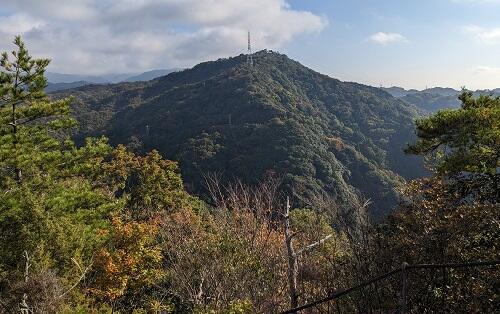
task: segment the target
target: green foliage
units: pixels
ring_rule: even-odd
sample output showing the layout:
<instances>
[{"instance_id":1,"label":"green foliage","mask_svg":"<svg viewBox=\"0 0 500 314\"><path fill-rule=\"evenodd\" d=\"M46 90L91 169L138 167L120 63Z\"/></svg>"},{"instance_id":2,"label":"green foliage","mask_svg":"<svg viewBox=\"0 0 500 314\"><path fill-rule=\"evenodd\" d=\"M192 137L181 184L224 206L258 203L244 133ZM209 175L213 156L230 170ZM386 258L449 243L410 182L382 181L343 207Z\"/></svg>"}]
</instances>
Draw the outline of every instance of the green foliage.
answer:
<instances>
[{"instance_id":1,"label":"green foliage","mask_svg":"<svg viewBox=\"0 0 500 314\"><path fill-rule=\"evenodd\" d=\"M319 213L309 209L296 209L291 212L290 216L291 224L296 235L297 241L302 245L306 245L317 241L330 234L336 234L336 233L331 226L327 217ZM335 242L333 238L331 242ZM328 246L328 243L325 245Z\"/></svg>"},{"instance_id":2,"label":"green foliage","mask_svg":"<svg viewBox=\"0 0 500 314\"><path fill-rule=\"evenodd\" d=\"M385 270L397 267L404 261L414 264L451 263L497 260L499 251L498 239L500 235L498 198L492 197L483 200L469 197L470 202L463 202L462 189L478 192L477 188L464 181L457 184L450 184L444 179L434 177L410 183L406 189L407 202L402 205L399 212L391 217L380 229L381 241L383 245L378 257ZM477 312L486 313L493 312L500 301L496 290L500 273L497 266L492 268L477 268L455 269L437 272L422 270L411 272L410 279L414 293L409 294L409 308L413 308L415 312L436 312L443 311L451 313L464 312L464 313ZM397 284L392 289L399 289ZM468 189L463 187L469 185Z\"/></svg>"},{"instance_id":3,"label":"green foliage","mask_svg":"<svg viewBox=\"0 0 500 314\"><path fill-rule=\"evenodd\" d=\"M33 102L38 100L42 100L46 97L43 90L46 86L47 82L44 76L44 72L50 61L47 59L32 59L27 50L20 36L16 36L14 40L17 51L12 51L12 56L15 59L10 61L8 52L1 53L0 65L3 70L0 75L0 81L1 85L0 93L2 96L2 101L7 102L11 105L17 102Z\"/></svg>"},{"instance_id":4,"label":"green foliage","mask_svg":"<svg viewBox=\"0 0 500 314\"><path fill-rule=\"evenodd\" d=\"M33 313L231 313L276 312L287 308L287 263L278 182L249 187L242 183L224 187L215 176L201 180L203 173L223 170L252 184L275 173L282 175L285 189L303 204L315 202L321 206L292 210L290 218L298 260L300 300L313 300L400 265L402 261L420 263L494 259L498 254L498 186L499 98L462 95L463 107L455 111L443 111L417 122L419 141L408 149L413 153L427 155L438 151L436 176L407 184L401 211L374 230L364 225L363 214L352 218L350 209L359 205L356 196L358 189L373 197L379 206L389 206L403 180L394 173L412 174L404 169L412 161L403 159L395 148L409 138L408 126L415 113L377 89L336 81L305 68L283 56L266 52L258 52L255 67L249 68L241 57L206 64L150 82L76 89L78 104L72 112L83 122L76 145L69 138L70 98L52 101L41 92L46 82L42 74L49 61L32 59L18 37L13 62L3 53L0 92L0 300L6 311L17 311L22 303ZM498 270L451 271L447 274L450 284L433 284L433 276L411 275L413 293L409 293L409 309L418 312L493 312L497 303ZM386 288L370 287L344 298L346 311L393 311L399 283L388 280ZM162 158L152 147L179 159L189 187L198 191L208 181L215 206L210 207L186 193L177 163ZM104 138L82 138L95 128L94 134L107 133L116 142L126 142L145 155L137 155L121 145L113 149ZM328 240L310 250L300 250L328 236ZM324 195L330 195L342 202L340 206Z\"/></svg>"},{"instance_id":5,"label":"green foliage","mask_svg":"<svg viewBox=\"0 0 500 314\"><path fill-rule=\"evenodd\" d=\"M44 182L25 182L0 194L0 224L2 244L0 269L7 272L12 271L17 268L22 260L23 252L27 251L39 255L42 260L48 258L45 265L40 265L41 269L49 268L55 266L62 271L73 271L73 264L70 258L76 258L79 263L87 263L91 258L93 250L101 242L95 233L97 229L106 227L108 213L118 210L120 203L113 202L104 194L94 190L88 182L77 178L58 180L46 177Z\"/></svg>"},{"instance_id":6,"label":"green foliage","mask_svg":"<svg viewBox=\"0 0 500 314\"><path fill-rule=\"evenodd\" d=\"M156 149L169 159L178 160L188 189L202 195L204 191L204 175L211 173L222 173L227 181L238 178L249 184L256 184L270 171L284 177L284 190L303 206L310 206L316 198L327 195L345 203L358 191L375 203L374 216L381 216L389 211L397 199L396 187L402 184L403 177L412 178L423 174L416 158L404 155L402 149L412 137L412 122L417 113L412 107L394 99L379 89L352 83L341 82L315 72L277 53L263 51L256 53L256 64L250 69L242 56L199 64L191 69L171 74L150 82L128 83L105 86L88 86L58 93L56 97L72 94L77 98L73 113L82 126L77 137L106 134L114 144L129 144L143 152ZM338 145L332 142L332 138L337 140Z\"/></svg>"},{"instance_id":7,"label":"green foliage","mask_svg":"<svg viewBox=\"0 0 500 314\"><path fill-rule=\"evenodd\" d=\"M427 118L417 120L417 134L419 138L416 144L408 147L407 152L415 154L432 155L435 159L437 173L451 175L462 172L479 173L494 175L500 166L500 97L482 96L474 98L471 92L463 92L460 97L462 104L461 108L456 110L443 110Z\"/></svg>"},{"instance_id":8,"label":"green foliage","mask_svg":"<svg viewBox=\"0 0 500 314\"><path fill-rule=\"evenodd\" d=\"M10 60L8 54L3 52L1 61L0 88L1 103L0 118L0 185L2 189L0 196L0 225L3 246L1 251L0 268L3 272L12 274L22 260L23 252L27 251L38 256L41 270L56 266L63 272L69 271L73 267L72 258L79 263L86 263L90 258L93 249L99 242L93 233L96 229L107 225L104 219L110 211L116 210L120 203L110 203L110 197L95 190L89 182L78 176L82 172L94 168L96 155L105 153L109 148L103 142L91 141L81 148L77 148L69 141L55 137L53 132L67 126L67 122L72 120L69 116L69 99L52 102L42 93L45 85L44 71L49 61L44 59L32 59L20 38L16 37L14 42L19 50L11 52L14 60Z\"/></svg>"},{"instance_id":9,"label":"green foliage","mask_svg":"<svg viewBox=\"0 0 500 314\"><path fill-rule=\"evenodd\" d=\"M410 93L400 98L402 100L408 103L416 106L421 109L426 113L433 113L439 110L452 108L454 109L460 107L460 102L457 98L458 95L446 95L436 94L424 91L420 92Z\"/></svg>"},{"instance_id":10,"label":"green foliage","mask_svg":"<svg viewBox=\"0 0 500 314\"><path fill-rule=\"evenodd\" d=\"M133 212L136 217L149 215L160 212L172 212L181 208L191 206L191 199L183 188L183 184L178 172L178 168L176 163L168 160L164 160L157 151L152 151L143 157L137 156L127 150L124 146L120 145L113 152L111 156L111 161L102 165L102 171L98 177L98 181L103 183L106 187L112 187L118 194L127 196L128 200L126 204L127 209Z\"/></svg>"},{"instance_id":11,"label":"green foliage","mask_svg":"<svg viewBox=\"0 0 500 314\"><path fill-rule=\"evenodd\" d=\"M206 314L214 314L218 313L225 314L249 314L254 313L252 305L250 301L246 300L243 301L237 300L233 301L231 301L227 308L226 308L222 310L219 309L215 310L209 309L203 309L199 310L195 309L193 313Z\"/></svg>"},{"instance_id":12,"label":"green foliage","mask_svg":"<svg viewBox=\"0 0 500 314\"><path fill-rule=\"evenodd\" d=\"M12 53L13 61L6 53L2 54L0 77L0 296L6 310L18 311L20 302L31 312L37 313L77 311L83 313L129 308L148 310L164 310L169 306L146 289L162 279L164 257L158 246L157 227L160 216L181 209L191 210L191 203L201 208L200 203L186 193L174 162L163 160L158 153L153 152L144 157L136 156L122 148L112 149L106 139L87 138L83 145L77 146L66 136L74 121L69 115L70 98L52 101L42 92L46 82L43 73L49 61L32 59L20 38L16 37L17 50Z\"/></svg>"},{"instance_id":13,"label":"green foliage","mask_svg":"<svg viewBox=\"0 0 500 314\"><path fill-rule=\"evenodd\" d=\"M472 92L463 92L460 97L462 107L454 110L444 110L417 121L418 141L406 151L416 154L427 155L435 172L432 177L409 182L404 191L405 198L399 209L378 231L382 248L377 257L387 269L393 268L405 261L416 264L488 261L498 259L499 215L500 192L499 188L500 98L488 96L473 97ZM409 294L409 307L416 312L494 312L500 301L497 292L499 272L497 268L449 269L440 273L431 272L411 274L412 289L417 292Z\"/></svg>"},{"instance_id":14,"label":"green foliage","mask_svg":"<svg viewBox=\"0 0 500 314\"><path fill-rule=\"evenodd\" d=\"M11 57L4 51L0 60L0 160L4 165L0 171L12 175L4 177L0 184L9 184L9 180L21 181L23 172L31 176L33 169L51 162L54 153L63 143L54 138L50 133L74 125L74 120L68 116L70 98L54 101L50 101L43 92L46 85L44 74L45 69L49 63L49 59L33 59L28 53L20 37L16 37L14 43L18 50L12 51ZM43 126L39 123L43 122Z\"/></svg>"}]
</instances>

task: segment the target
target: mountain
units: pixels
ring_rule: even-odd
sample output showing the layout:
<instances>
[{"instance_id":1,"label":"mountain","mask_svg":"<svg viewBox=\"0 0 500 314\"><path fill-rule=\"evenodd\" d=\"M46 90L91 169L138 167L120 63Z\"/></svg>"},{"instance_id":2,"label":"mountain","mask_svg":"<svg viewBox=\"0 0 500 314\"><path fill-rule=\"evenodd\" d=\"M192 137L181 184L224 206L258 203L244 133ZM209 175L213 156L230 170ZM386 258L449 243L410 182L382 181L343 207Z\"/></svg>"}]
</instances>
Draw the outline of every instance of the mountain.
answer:
<instances>
[{"instance_id":1,"label":"mountain","mask_svg":"<svg viewBox=\"0 0 500 314\"><path fill-rule=\"evenodd\" d=\"M70 89L83 86L92 84L92 83L85 81L75 81L77 82L65 83L54 83L48 82L48 84L46 88L45 87L45 92L49 93L57 91Z\"/></svg>"},{"instance_id":2,"label":"mountain","mask_svg":"<svg viewBox=\"0 0 500 314\"><path fill-rule=\"evenodd\" d=\"M238 178L247 183L254 183L271 173L275 173L283 178L283 191L292 196L296 205L307 206L324 196L334 197L342 204L349 204L354 193L358 192L372 200L371 215L379 218L391 210L397 199L396 189L407 179L423 175L421 159L403 154L403 149L414 137L414 120L418 115L418 110L380 89L355 83L342 82L316 72L278 53L267 51L254 54L255 66L247 65L245 55L200 64L190 69L170 74L152 81L109 85L92 85L56 93L54 97L73 95L77 98L72 112L81 124L76 139L105 134L113 144L122 143L142 152L155 148L167 158L179 161L183 177L189 190L202 194L204 190L204 174L219 173L227 180Z\"/></svg>"},{"instance_id":3,"label":"mountain","mask_svg":"<svg viewBox=\"0 0 500 314\"><path fill-rule=\"evenodd\" d=\"M401 87L395 86L385 88L384 86L382 89L390 94L395 97L400 98L412 94L419 94L419 93L436 95L441 96L454 96L459 95L460 91L450 88L437 87L427 88L423 90L419 90L413 89L407 90Z\"/></svg>"},{"instance_id":4,"label":"mountain","mask_svg":"<svg viewBox=\"0 0 500 314\"><path fill-rule=\"evenodd\" d=\"M432 88L428 88L420 92L422 92L422 93L439 95L442 96L458 96L460 93L460 91L452 88L434 87Z\"/></svg>"},{"instance_id":5,"label":"mountain","mask_svg":"<svg viewBox=\"0 0 500 314\"><path fill-rule=\"evenodd\" d=\"M94 84L103 84L116 83L126 81L130 77L138 74L126 73L119 73L100 75L90 75L68 74L52 72L46 72L46 76L48 81L52 83L73 83L83 81L88 82Z\"/></svg>"},{"instance_id":6,"label":"mountain","mask_svg":"<svg viewBox=\"0 0 500 314\"><path fill-rule=\"evenodd\" d=\"M426 113L431 113L443 109L454 108L458 108L461 103L458 97L458 92L454 95L446 96L438 94L421 91L422 92L411 93L399 98L407 103L414 105L421 109Z\"/></svg>"},{"instance_id":7,"label":"mountain","mask_svg":"<svg viewBox=\"0 0 500 314\"><path fill-rule=\"evenodd\" d=\"M393 86L394 87L385 88L381 88L390 94L395 97L401 97L406 96L406 95L411 93L418 92L418 91L413 89L411 90L407 90L401 87Z\"/></svg>"},{"instance_id":8,"label":"mountain","mask_svg":"<svg viewBox=\"0 0 500 314\"><path fill-rule=\"evenodd\" d=\"M154 79L158 77L163 76L181 69L175 68L173 69L163 69L153 70L141 73L121 73L107 74L98 76L86 75L71 74L67 74L52 72L46 72L46 76L49 82L53 84L60 83L71 83L77 85L76 83L81 82L87 82L90 84L104 84L124 82L146 81Z\"/></svg>"},{"instance_id":9,"label":"mountain","mask_svg":"<svg viewBox=\"0 0 500 314\"><path fill-rule=\"evenodd\" d=\"M167 75L173 72L181 70L182 69L162 69L158 70L153 70L142 73L141 74L129 77L122 81L127 82L148 81L156 78L159 77Z\"/></svg>"},{"instance_id":10,"label":"mountain","mask_svg":"<svg viewBox=\"0 0 500 314\"><path fill-rule=\"evenodd\" d=\"M128 82L147 81L181 70L176 68L177 69L169 69L153 70L134 75L129 74L111 74L100 76L93 76L69 74L64 74L52 72L47 72L46 76L48 79L48 86L44 89L47 93L69 89L94 84L107 84L123 82Z\"/></svg>"},{"instance_id":11,"label":"mountain","mask_svg":"<svg viewBox=\"0 0 500 314\"><path fill-rule=\"evenodd\" d=\"M403 88L393 86L391 88L382 88L393 96L402 100L407 103L415 106L422 110L423 115L443 109L452 108L456 108L460 106L460 102L458 98L460 91L450 88L437 87L429 88L420 91L415 89L407 90Z\"/></svg>"},{"instance_id":12,"label":"mountain","mask_svg":"<svg viewBox=\"0 0 500 314\"><path fill-rule=\"evenodd\" d=\"M102 76L81 75L75 74L67 74L52 72L46 72L45 75L48 81L52 83L70 83L79 82L83 81L95 84L100 84L111 83L111 81Z\"/></svg>"},{"instance_id":13,"label":"mountain","mask_svg":"<svg viewBox=\"0 0 500 314\"><path fill-rule=\"evenodd\" d=\"M458 108L461 103L458 97L461 92L452 88L435 87L426 89L421 91L415 90L407 90L403 88L394 86L389 88L382 88L393 96L402 100L407 103L415 106L422 110L425 115L442 109L454 108ZM478 90L474 92L474 96L485 95L493 95L500 96L500 88L492 90Z\"/></svg>"}]
</instances>

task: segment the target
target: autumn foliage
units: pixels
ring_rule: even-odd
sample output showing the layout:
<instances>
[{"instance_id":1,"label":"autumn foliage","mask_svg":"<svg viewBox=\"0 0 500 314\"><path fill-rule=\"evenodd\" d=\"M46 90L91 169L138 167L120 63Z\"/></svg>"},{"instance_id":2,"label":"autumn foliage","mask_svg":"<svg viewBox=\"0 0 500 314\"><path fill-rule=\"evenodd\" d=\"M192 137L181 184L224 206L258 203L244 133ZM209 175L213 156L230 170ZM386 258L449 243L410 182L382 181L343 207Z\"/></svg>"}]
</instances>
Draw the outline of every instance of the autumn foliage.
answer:
<instances>
[{"instance_id":1,"label":"autumn foliage","mask_svg":"<svg viewBox=\"0 0 500 314\"><path fill-rule=\"evenodd\" d=\"M93 275L95 279L88 289L90 293L106 300L115 300L123 296L125 293L132 294L161 281L165 274L162 267L163 256L159 247L155 242L158 231L157 223L154 222L144 223L134 221L124 222L120 217L113 217L111 225L108 230L103 230L99 233L106 237L106 246L96 251L93 260Z\"/></svg>"},{"instance_id":2,"label":"autumn foliage","mask_svg":"<svg viewBox=\"0 0 500 314\"><path fill-rule=\"evenodd\" d=\"M368 278L400 266L402 262L417 263L439 263L498 259L499 218L499 98L483 97L475 99L468 92L461 95L462 109L442 112L417 122L418 140L408 151L426 156L434 171L432 176L409 182L401 192L401 202L398 211L379 224L370 224L363 213L366 204L350 189L348 203L317 194L306 208L292 208L289 215L280 184L285 182L270 173L266 179L249 186L238 181L222 184L216 175L206 175L204 184L210 197L203 200L186 192L177 162L164 159L156 150L140 155L123 146L111 147L105 138L89 138L81 145L76 145L69 136L74 122L70 115L71 98L53 101L42 92L47 83L43 75L49 60L31 58L20 38L16 38L17 53L1 55L0 69L0 313L148 313L275 313L290 307L288 250L285 244L285 229L297 251L297 299L302 304L350 287ZM408 305L409 312L492 313L498 308L498 268L412 274ZM398 308L399 280L387 280L382 286L373 285L317 310L368 313L390 313ZM326 139L330 148L337 152L353 149L332 135ZM300 250L318 242L314 250Z\"/></svg>"}]
</instances>

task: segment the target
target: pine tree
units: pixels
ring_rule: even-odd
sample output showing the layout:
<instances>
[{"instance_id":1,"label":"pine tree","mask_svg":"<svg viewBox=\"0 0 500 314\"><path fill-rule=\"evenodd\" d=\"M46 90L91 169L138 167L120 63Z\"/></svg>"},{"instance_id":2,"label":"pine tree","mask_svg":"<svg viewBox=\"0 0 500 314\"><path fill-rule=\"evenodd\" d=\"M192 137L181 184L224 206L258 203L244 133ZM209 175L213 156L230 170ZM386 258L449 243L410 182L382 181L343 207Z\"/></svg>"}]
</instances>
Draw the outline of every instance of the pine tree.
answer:
<instances>
[{"instance_id":1,"label":"pine tree","mask_svg":"<svg viewBox=\"0 0 500 314\"><path fill-rule=\"evenodd\" d=\"M161 302L153 298L154 291L150 287L163 279L164 258L159 246L158 225L164 216L181 209L190 211L193 200L185 191L175 162L165 160L155 151L141 158L129 152L124 147L112 148L105 139L87 138L83 147L75 146L67 131L76 123L70 116L70 98L53 101L43 92L47 82L43 74L50 60L31 58L20 37L16 37L14 43L17 49L10 54L2 53L0 63L0 292L1 307L10 312L18 311L21 300L25 311L36 313L74 312L80 306L93 308L75 312L101 312L99 304L109 303L119 309L146 307L151 302L161 309Z\"/></svg>"},{"instance_id":2,"label":"pine tree","mask_svg":"<svg viewBox=\"0 0 500 314\"><path fill-rule=\"evenodd\" d=\"M22 173L37 164L43 164L52 150L62 144L49 133L74 125L74 120L69 117L69 106L71 99L64 99L56 101L50 101L43 90L47 85L47 81L44 75L45 70L49 63L50 59L35 59L29 54L21 37L17 35L13 43L18 48L10 53L2 52L0 62L0 172L9 174L19 183L22 179Z\"/></svg>"},{"instance_id":3,"label":"pine tree","mask_svg":"<svg viewBox=\"0 0 500 314\"><path fill-rule=\"evenodd\" d=\"M396 267L403 262L422 263L434 263L483 260L495 260L498 256L498 238L500 233L498 223L500 192L500 98L488 96L473 97L472 92L463 92L460 97L463 105L458 109L443 110L416 122L418 141L409 147L406 152L426 156L433 172L433 176L409 182L403 191L404 197L398 211L379 230L383 245L380 264ZM420 275L412 279L412 288L420 293L409 293L408 306L417 312L478 313L492 313L498 302L497 290L499 269L449 270L442 278L449 281L443 288L435 279Z\"/></svg>"},{"instance_id":4,"label":"pine tree","mask_svg":"<svg viewBox=\"0 0 500 314\"><path fill-rule=\"evenodd\" d=\"M430 157L434 163L436 172L443 175L454 175L464 172L476 174L496 175L500 166L500 97L484 96L474 98L472 92L465 91L458 97L462 102L461 108L453 110L442 110L431 116L416 121L418 141L406 149L408 153L423 155Z\"/></svg>"}]
</instances>

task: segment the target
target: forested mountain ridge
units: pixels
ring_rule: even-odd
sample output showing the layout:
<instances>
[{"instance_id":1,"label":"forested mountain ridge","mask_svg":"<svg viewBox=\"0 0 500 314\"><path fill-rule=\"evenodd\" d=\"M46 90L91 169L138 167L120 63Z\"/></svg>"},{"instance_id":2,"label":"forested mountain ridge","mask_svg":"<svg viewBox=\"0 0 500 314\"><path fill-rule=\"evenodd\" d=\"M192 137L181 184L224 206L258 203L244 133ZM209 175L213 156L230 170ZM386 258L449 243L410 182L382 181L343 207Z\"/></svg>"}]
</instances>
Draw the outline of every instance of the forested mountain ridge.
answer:
<instances>
[{"instance_id":1,"label":"forested mountain ridge","mask_svg":"<svg viewBox=\"0 0 500 314\"><path fill-rule=\"evenodd\" d=\"M286 192L294 195L297 202L303 205L311 205L318 197L329 196L346 203L357 191L373 201L372 215L380 216L390 211L397 198L396 188L407 178L413 178L423 173L419 158L404 155L403 149L412 138L417 109L395 98L380 89L359 84L343 82L318 73L278 53L263 51L254 54L254 66L247 65L245 55L200 64L192 68L150 81L98 86L87 86L53 94L57 97L71 95L76 96L72 111L81 124L77 138L105 134L112 143L124 143L143 153L156 147L167 158L179 161L185 182L191 191L202 192L204 181L202 175L213 172L220 173L227 179L239 178L248 183L256 183L271 171L283 176Z\"/></svg>"},{"instance_id":2,"label":"forested mountain ridge","mask_svg":"<svg viewBox=\"0 0 500 314\"><path fill-rule=\"evenodd\" d=\"M415 106L421 110L423 114L433 113L439 110L446 109L455 109L460 107L461 103L459 96L461 91L450 88L436 87L419 90L412 89L408 90L394 86L389 88L381 88L385 91L389 93L393 96L402 100L405 102ZM488 90L477 90L473 92L474 97L478 97L482 95L500 96L500 88L496 89Z\"/></svg>"},{"instance_id":3,"label":"forested mountain ridge","mask_svg":"<svg viewBox=\"0 0 500 314\"><path fill-rule=\"evenodd\" d=\"M364 206L361 200L340 206L328 199L311 208L297 208L299 201L314 201L314 193L332 194L346 201L354 199L354 176L362 174L367 185L356 186L365 193L378 193L368 190L375 179L383 182L385 173L394 174L392 150L381 160L365 161L365 147L382 150L382 144L397 146L406 114L399 118L401 104L380 91L327 78L277 54L257 54L261 68L247 66L243 57L204 64L182 74L144 84L80 87L80 97L96 101L91 109L87 101L74 108L84 115L88 131L93 124L119 139L136 130L128 145L144 153L141 157L122 145L110 146L106 138L85 137L85 143L76 143L69 137L77 122L71 116L72 98L49 99L44 91L48 84L44 73L51 60L32 58L19 35L12 41L17 49L0 56L0 313L279 313L292 308L313 306L321 312L393 313L407 309L416 313L493 313L498 306L498 255L500 183L500 97L485 96L475 97L472 92L462 92L460 109L443 110L415 121L416 138L404 151L427 159L432 175L402 185L402 200L393 213L375 225L364 219L353 221L340 210ZM295 188L296 198L292 205L280 192L281 180L272 176L252 186L239 182L223 185L211 176L209 181L210 203L186 192L177 162L165 159L156 151L144 151L155 145L167 151L171 147L189 170L232 165L230 158L236 159L235 172L245 167L255 171L241 180L252 181L271 169L284 175L288 190ZM165 118L173 134L182 136L177 143L165 135L159 140L171 140L171 146L155 140L154 132ZM401 297L401 282L396 276L378 285L377 280L401 271L401 264L411 262L415 271L403 273L405 294ZM371 135L373 127L397 129L380 144L380 136ZM334 291L352 291L339 302L322 302ZM332 168L332 179L306 171L319 169L327 164ZM195 189L200 180L193 171L191 184ZM371 178L363 168L378 167ZM308 182L325 184L316 191ZM143 122L147 123L145 133L140 132ZM367 281L374 274L387 274ZM415 267L425 263L427 271Z\"/></svg>"}]
</instances>

